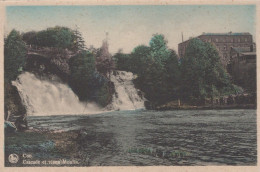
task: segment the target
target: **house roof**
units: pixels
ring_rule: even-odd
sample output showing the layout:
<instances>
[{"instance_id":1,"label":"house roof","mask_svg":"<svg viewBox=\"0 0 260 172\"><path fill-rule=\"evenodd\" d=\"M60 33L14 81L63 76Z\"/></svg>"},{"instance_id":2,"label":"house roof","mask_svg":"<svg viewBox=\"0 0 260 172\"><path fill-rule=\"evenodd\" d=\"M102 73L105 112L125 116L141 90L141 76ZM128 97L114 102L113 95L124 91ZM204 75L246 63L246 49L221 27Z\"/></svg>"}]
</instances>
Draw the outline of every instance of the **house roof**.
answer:
<instances>
[{"instance_id":1,"label":"house roof","mask_svg":"<svg viewBox=\"0 0 260 172\"><path fill-rule=\"evenodd\" d=\"M229 35L236 36L247 35L251 35L251 34L247 32L237 33L230 32L226 33L204 33L201 35L214 36L225 36Z\"/></svg>"},{"instance_id":2,"label":"house roof","mask_svg":"<svg viewBox=\"0 0 260 172\"><path fill-rule=\"evenodd\" d=\"M207 33L203 32L202 35L197 36L199 37L192 37L178 44L180 44L180 45L189 41L193 38L199 38L201 36L231 36L229 35L234 36L248 35L252 35L248 32L234 33L233 32L223 33Z\"/></svg>"}]
</instances>

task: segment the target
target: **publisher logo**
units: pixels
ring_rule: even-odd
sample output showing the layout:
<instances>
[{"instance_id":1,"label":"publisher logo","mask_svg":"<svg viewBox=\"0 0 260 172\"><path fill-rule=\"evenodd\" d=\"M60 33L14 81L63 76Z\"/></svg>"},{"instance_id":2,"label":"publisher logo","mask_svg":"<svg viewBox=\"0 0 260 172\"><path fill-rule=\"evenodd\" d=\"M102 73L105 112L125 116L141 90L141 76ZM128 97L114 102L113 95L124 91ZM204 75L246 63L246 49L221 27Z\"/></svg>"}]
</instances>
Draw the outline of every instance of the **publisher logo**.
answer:
<instances>
[{"instance_id":1,"label":"publisher logo","mask_svg":"<svg viewBox=\"0 0 260 172\"><path fill-rule=\"evenodd\" d=\"M8 158L9 162L15 164L13 163L17 163L19 159L19 156L16 154L10 154Z\"/></svg>"}]
</instances>

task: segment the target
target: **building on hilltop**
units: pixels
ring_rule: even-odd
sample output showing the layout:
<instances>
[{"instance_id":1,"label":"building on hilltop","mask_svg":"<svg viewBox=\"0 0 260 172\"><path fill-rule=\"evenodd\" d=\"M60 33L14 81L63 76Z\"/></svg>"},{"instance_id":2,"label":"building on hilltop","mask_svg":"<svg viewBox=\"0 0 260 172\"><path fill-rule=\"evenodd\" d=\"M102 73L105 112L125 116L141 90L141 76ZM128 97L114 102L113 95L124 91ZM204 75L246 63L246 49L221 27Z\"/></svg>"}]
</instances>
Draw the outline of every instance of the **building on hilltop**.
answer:
<instances>
[{"instance_id":1,"label":"building on hilltop","mask_svg":"<svg viewBox=\"0 0 260 172\"><path fill-rule=\"evenodd\" d=\"M221 62L226 69L227 67L227 66L230 62L230 53L231 47L249 47L253 45L253 41L252 36L250 33L234 33L230 32L228 33L205 33L195 38L197 38L205 42L208 42L213 44L219 52ZM191 39L190 39L178 44L178 53L180 58L183 58L188 44Z\"/></svg>"}]
</instances>

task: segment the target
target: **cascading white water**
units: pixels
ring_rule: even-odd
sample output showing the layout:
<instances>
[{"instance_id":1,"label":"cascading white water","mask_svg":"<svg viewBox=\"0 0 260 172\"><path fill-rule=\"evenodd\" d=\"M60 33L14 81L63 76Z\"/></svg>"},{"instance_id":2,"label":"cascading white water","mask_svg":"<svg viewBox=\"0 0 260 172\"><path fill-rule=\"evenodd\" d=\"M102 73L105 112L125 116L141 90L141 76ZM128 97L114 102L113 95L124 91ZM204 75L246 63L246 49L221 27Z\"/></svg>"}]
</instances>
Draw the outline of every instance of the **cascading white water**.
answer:
<instances>
[{"instance_id":1,"label":"cascading white water","mask_svg":"<svg viewBox=\"0 0 260 172\"><path fill-rule=\"evenodd\" d=\"M26 107L28 115L32 115L36 116L37 115L41 116L52 115L77 114L91 114L98 113L102 111L96 104L92 103L85 104L80 102L78 98L70 88L66 85L62 83L56 82L54 83L48 80L41 80L37 78L34 74L28 72L24 72L26 73L21 74L16 81L12 82L13 85L17 87L18 90L23 102Z\"/></svg>"},{"instance_id":2,"label":"cascading white water","mask_svg":"<svg viewBox=\"0 0 260 172\"><path fill-rule=\"evenodd\" d=\"M133 73L124 71L116 71L116 75L111 75L111 81L114 83L115 87L116 94L114 95L111 106L113 110L132 110L144 108L144 98L138 95L138 91L134 86L133 82L131 81L133 80L135 76L134 77Z\"/></svg>"},{"instance_id":3,"label":"cascading white water","mask_svg":"<svg viewBox=\"0 0 260 172\"><path fill-rule=\"evenodd\" d=\"M70 88L65 84L61 83L57 81L51 81L47 79L42 80L36 77L34 74L27 72L22 73L17 79L18 80L12 82L13 85L17 87L19 93L23 103L27 110L27 114L33 116L61 115L70 114L94 114L103 112L109 110L132 110L144 108L144 99L138 95L138 92L134 86L132 80L134 79L134 75L130 72L120 71L116 71L116 75L111 75L111 81L114 82L116 94L113 97L112 103L106 108L102 109L94 103L87 103L87 104L80 102L78 98Z\"/></svg>"}]
</instances>

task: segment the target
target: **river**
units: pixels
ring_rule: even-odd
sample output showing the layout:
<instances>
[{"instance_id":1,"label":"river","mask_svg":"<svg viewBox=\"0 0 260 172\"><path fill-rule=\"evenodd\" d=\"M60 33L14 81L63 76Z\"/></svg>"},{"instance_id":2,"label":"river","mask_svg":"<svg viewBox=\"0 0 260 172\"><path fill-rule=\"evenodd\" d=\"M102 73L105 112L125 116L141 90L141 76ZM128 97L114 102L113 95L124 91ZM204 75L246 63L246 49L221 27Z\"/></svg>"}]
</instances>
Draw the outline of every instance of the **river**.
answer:
<instances>
[{"instance_id":1,"label":"river","mask_svg":"<svg viewBox=\"0 0 260 172\"><path fill-rule=\"evenodd\" d=\"M68 131L81 130L80 150L84 155L89 166L123 166L127 165L132 166L175 165L256 165L257 159L256 114L256 110L194 110L162 111L135 110L133 111L117 111L91 115L30 116L28 120L30 126L36 129L45 129L59 131Z\"/></svg>"}]
</instances>

